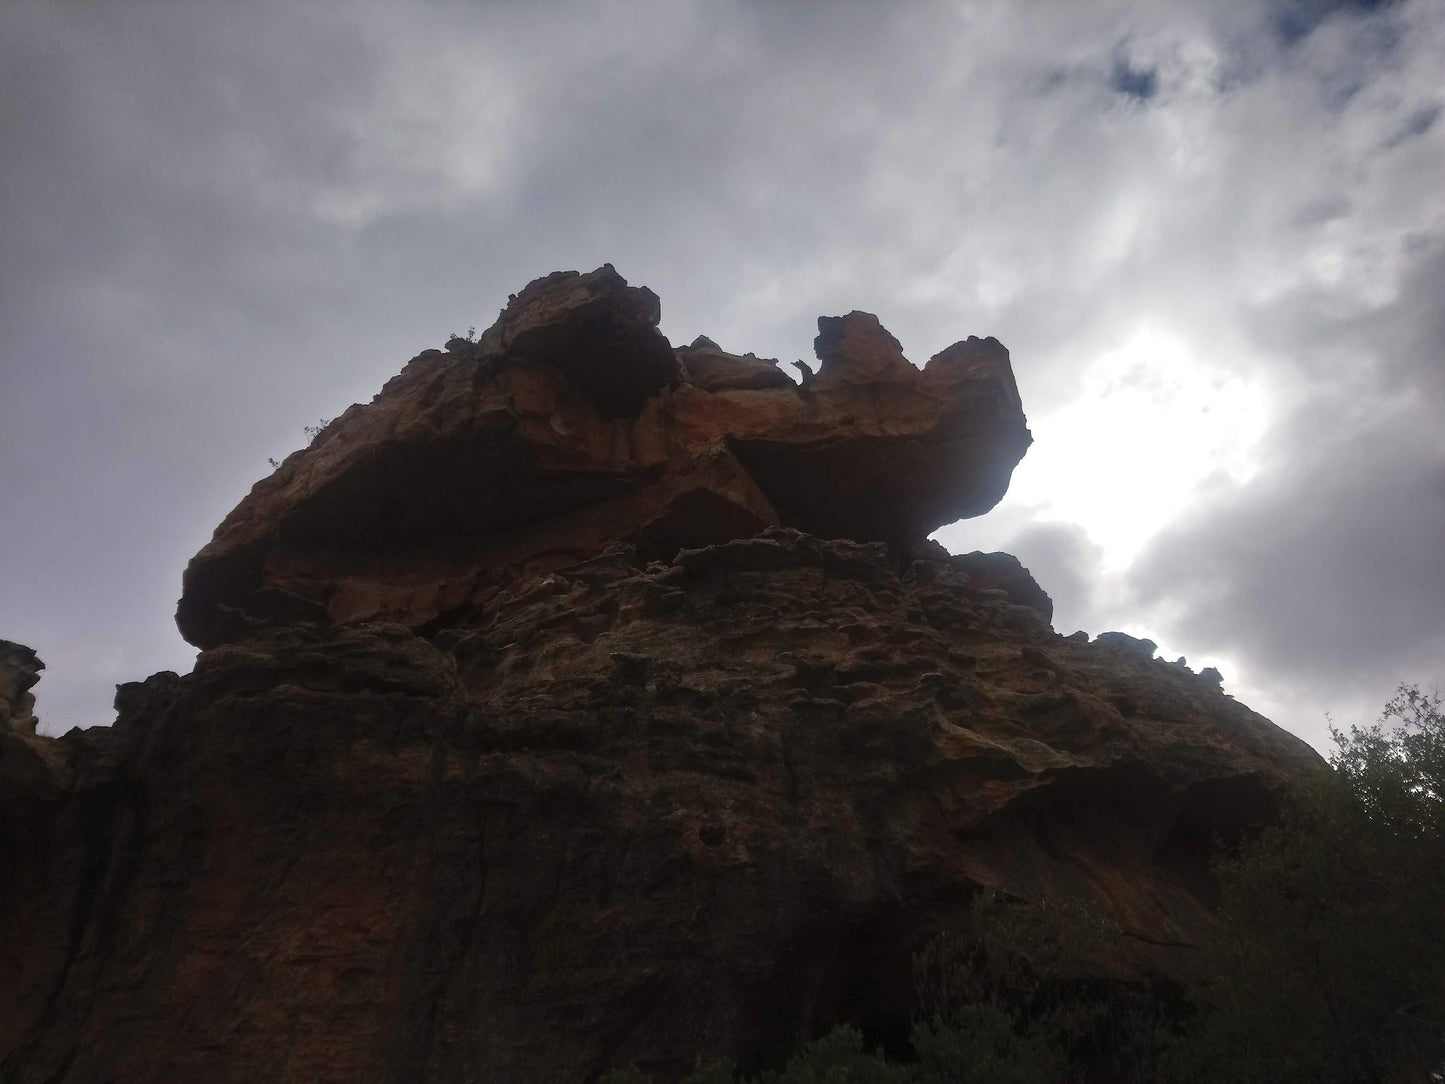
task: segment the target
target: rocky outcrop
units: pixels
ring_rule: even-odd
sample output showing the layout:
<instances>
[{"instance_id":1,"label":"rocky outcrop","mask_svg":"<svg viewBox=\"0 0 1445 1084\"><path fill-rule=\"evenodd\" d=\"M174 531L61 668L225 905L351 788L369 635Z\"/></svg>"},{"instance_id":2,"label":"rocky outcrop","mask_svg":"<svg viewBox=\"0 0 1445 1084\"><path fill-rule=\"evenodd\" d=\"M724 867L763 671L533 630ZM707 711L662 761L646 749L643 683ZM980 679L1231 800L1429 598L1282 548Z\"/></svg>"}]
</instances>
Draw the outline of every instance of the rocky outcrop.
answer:
<instances>
[{"instance_id":1,"label":"rocky outcrop","mask_svg":"<svg viewBox=\"0 0 1445 1084\"><path fill-rule=\"evenodd\" d=\"M1055 633L1047 594L1007 554L950 555L921 536L938 518L982 509L996 499L1028 438L1001 346L972 338L915 370L872 317L820 321L820 371L800 388L769 363L699 341L680 351L656 350L656 299L604 271L542 279L516 297L491 332L413 361L369 406L352 409L239 505L188 570L180 620L204 649L190 675L162 674L117 689L117 724L47 740L40 787L0 789L0 1078L9 1081L587 1081L626 1063L675 1080L701 1055L734 1057L753 1070L845 1020L876 1036L905 1035L912 1004L911 956L936 933L957 928L984 885L1024 901L1085 901L1111 914L1123 931L1098 962L1102 974L1168 973L1210 922L1209 845L1268 818L1278 785L1320 769L1314 752L1186 669L1135 649Z\"/></svg>"},{"instance_id":2,"label":"rocky outcrop","mask_svg":"<svg viewBox=\"0 0 1445 1084\"><path fill-rule=\"evenodd\" d=\"M292 626L203 652L193 674L122 687L110 754L124 769L80 788L43 843L64 865L5 901L35 899L26 941L52 947L0 986L5 1079L582 1081L628 1061L676 1077L701 1053L765 1059L843 1019L877 1031L903 1025L910 1009L910 958L932 934L958 921L977 885L992 885L1022 899L1085 899L1113 913L1127 933L1118 951L1137 967L1161 967L1208 922L1202 864L1212 834L1236 832L1267 814L1273 785L1317 763L1309 749L1178 666L1058 637L1037 610L971 581L955 560L920 560L899 571L889 548L775 530L647 565L626 545L500 594L484 619L427 640L399 623Z\"/></svg>"},{"instance_id":3,"label":"rocky outcrop","mask_svg":"<svg viewBox=\"0 0 1445 1084\"><path fill-rule=\"evenodd\" d=\"M49 801L58 800L68 780L64 763L53 742L37 735L38 720L34 712L35 696L30 690L36 685L45 666L33 649L13 641L0 640L0 810L16 821L28 821L32 812ZM20 799L7 809L5 800L7 796Z\"/></svg>"},{"instance_id":4,"label":"rocky outcrop","mask_svg":"<svg viewBox=\"0 0 1445 1084\"><path fill-rule=\"evenodd\" d=\"M971 584L980 589L989 589L998 591L1013 604L1035 610L1047 622L1052 621L1053 601L1013 554L973 552L950 559L950 563L968 575Z\"/></svg>"},{"instance_id":5,"label":"rocky outcrop","mask_svg":"<svg viewBox=\"0 0 1445 1084\"><path fill-rule=\"evenodd\" d=\"M279 603L294 611L311 602L335 622L385 618L417 629L485 604L509 583L583 559L613 541L625 540L656 557L785 525L830 537L891 541L922 538L940 525L987 511L1001 496L1030 439L1006 351L993 339L961 341L916 369L874 316L858 312L819 320L820 373L806 388L797 386L771 361L725 353L706 338L675 352L658 330L659 300L605 267L589 274L560 273L538 280L518 294L476 344L455 338L447 351L418 355L370 404L352 407L253 489L188 567L177 619L184 635L199 647L224 643L248 617L268 618Z\"/></svg>"},{"instance_id":6,"label":"rocky outcrop","mask_svg":"<svg viewBox=\"0 0 1445 1084\"><path fill-rule=\"evenodd\" d=\"M34 709L35 699L29 690L37 683L44 666L33 649L7 640L0 640L0 729L23 734L35 734L37 725Z\"/></svg>"}]
</instances>

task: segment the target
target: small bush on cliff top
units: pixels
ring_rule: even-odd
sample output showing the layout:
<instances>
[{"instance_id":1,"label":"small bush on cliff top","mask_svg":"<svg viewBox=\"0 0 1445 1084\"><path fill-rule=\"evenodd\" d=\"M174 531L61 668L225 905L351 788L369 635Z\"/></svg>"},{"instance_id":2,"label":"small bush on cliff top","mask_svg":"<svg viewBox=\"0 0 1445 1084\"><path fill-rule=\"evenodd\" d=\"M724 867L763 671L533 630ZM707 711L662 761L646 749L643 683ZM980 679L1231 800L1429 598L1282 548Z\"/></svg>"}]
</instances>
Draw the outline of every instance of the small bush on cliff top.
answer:
<instances>
[{"instance_id":1,"label":"small bush on cliff top","mask_svg":"<svg viewBox=\"0 0 1445 1084\"><path fill-rule=\"evenodd\" d=\"M335 419L327 418L320 418L316 424L303 426L303 434L308 448L314 446L322 433ZM281 467L281 461L273 457L268 457L267 462L273 470Z\"/></svg>"},{"instance_id":2,"label":"small bush on cliff top","mask_svg":"<svg viewBox=\"0 0 1445 1084\"><path fill-rule=\"evenodd\" d=\"M335 419L325 418L321 418L316 424L303 427L303 432L307 442L308 446L313 446L321 434L331 423Z\"/></svg>"},{"instance_id":3,"label":"small bush on cliff top","mask_svg":"<svg viewBox=\"0 0 1445 1084\"><path fill-rule=\"evenodd\" d=\"M970 937L941 936L914 960L920 1014L911 1037L917 1061L903 1065L867 1052L862 1034L842 1026L797 1053L782 1070L761 1076L759 1084L1030 1084L1035 1081L1423 1082L1445 1080L1445 939L1439 928L1445 909L1445 717L1440 696L1402 685L1377 724L1332 732L1338 748L1330 774L1290 795L1278 822L1217 863L1222 892L1219 933L1204 946L1184 998L1166 1005L1146 988L1086 981L1075 976L1091 945L1113 932L1097 915L1022 907L985 892L973 904ZM729 1084L736 1076L728 1066L714 1064L695 1071L683 1084ZM648 1079L633 1069L604 1076L604 1084L641 1084Z\"/></svg>"}]
</instances>

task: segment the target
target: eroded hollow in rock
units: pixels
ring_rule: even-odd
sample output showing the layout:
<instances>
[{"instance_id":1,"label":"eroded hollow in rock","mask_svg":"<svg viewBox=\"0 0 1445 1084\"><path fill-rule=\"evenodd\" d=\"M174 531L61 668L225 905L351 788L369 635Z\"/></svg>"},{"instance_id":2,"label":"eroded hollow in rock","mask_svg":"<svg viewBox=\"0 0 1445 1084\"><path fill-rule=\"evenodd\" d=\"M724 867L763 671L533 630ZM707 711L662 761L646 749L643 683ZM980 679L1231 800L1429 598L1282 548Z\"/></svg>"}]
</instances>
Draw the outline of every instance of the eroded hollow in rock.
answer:
<instances>
[{"instance_id":1,"label":"eroded hollow in rock","mask_svg":"<svg viewBox=\"0 0 1445 1084\"><path fill-rule=\"evenodd\" d=\"M965 339L916 368L873 315L860 312L819 319L819 375L798 387L771 360L728 354L707 339L675 351L657 329L661 306L652 291L631 286L608 265L588 274L560 273L535 281L518 294L479 340L421 354L370 403L352 407L242 500L187 569L176 619L185 637L202 648L224 642L249 625L221 613L252 614L258 590L283 590L325 607L336 622L381 618L434 629L441 615L482 604L519 579L578 561L618 540L638 544L649 558L751 535L770 526L792 526L823 537L913 543L945 523L986 512L1001 498L1030 438L1006 350L993 339Z\"/></svg>"}]
</instances>

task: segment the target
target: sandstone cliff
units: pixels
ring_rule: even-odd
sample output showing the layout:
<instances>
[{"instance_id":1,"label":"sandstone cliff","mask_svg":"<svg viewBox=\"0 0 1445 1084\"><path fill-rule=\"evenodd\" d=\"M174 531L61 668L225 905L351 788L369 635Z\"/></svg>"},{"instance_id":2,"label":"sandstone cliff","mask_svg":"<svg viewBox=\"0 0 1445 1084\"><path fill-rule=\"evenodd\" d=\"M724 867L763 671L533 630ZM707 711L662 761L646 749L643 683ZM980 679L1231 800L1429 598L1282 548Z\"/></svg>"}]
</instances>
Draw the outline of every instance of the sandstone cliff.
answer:
<instances>
[{"instance_id":1,"label":"sandstone cliff","mask_svg":"<svg viewBox=\"0 0 1445 1084\"><path fill-rule=\"evenodd\" d=\"M40 740L21 786L0 753L0 1079L20 1081L585 1081L626 1062L675 1078L701 1053L766 1061L845 1019L881 1034L905 1026L911 1007L910 957L936 932L956 926L980 885L1027 900L1084 900L1109 911L1125 933L1098 966L1115 974L1168 969L1209 921L1208 842L1268 817L1275 786L1319 766L1309 748L1224 695L1216 684L1126 643L1058 636L1046 593L1006 554L950 555L922 538L936 526L992 507L1030 440L1006 352L994 340L967 339L916 369L871 315L820 320L818 375L797 386L770 361L725 353L706 339L674 351L657 330L658 301L608 268L533 282L480 339L421 354L369 404L351 409L250 493L188 568L177 622L203 651L191 675L161 674L118 689L116 725Z\"/></svg>"},{"instance_id":2,"label":"sandstone cliff","mask_svg":"<svg viewBox=\"0 0 1445 1084\"><path fill-rule=\"evenodd\" d=\"M874 317L863 312L821 321L816 346L822 369L806 387L798 387L771 361L727 354L705 340L675 353L657 328L661 308L650 290L631 287L608 266L586 275L558 273L528 285L477 343L456 339L448 352L428 351L415 358L370 404L353 407L252 490L188 567L177 620L188 639L205 648L232 638L245 616L300 615L314 602L340 622L385 617L421 629L486 602L502 585L583 559L615 540L634 542L646 556L670 557L677 549L748 536L768 526L789 526L831 537L892 541L919 540L939 526L992 508L1030 441L1007 353L994 339L961 341L917 370Z\"/></svg>"}]
</instances>

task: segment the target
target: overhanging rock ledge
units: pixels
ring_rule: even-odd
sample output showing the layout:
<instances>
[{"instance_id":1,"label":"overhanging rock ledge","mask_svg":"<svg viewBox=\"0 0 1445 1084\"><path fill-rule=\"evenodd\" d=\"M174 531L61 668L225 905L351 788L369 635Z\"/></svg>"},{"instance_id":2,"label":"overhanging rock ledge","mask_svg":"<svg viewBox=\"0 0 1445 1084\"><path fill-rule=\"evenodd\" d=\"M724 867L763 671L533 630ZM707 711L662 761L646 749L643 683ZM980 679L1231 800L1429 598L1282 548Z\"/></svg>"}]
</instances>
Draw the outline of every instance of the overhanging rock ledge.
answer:
<instances>
[{"instance_id":1,"label":"overhanging rock ledge","mask_svg":"<svg viewBox=\"0 0 1445 1084\"><path fill-rule=\"evenodd\" d=\"M368 404L352 407L251 490L188 567L176 620L187 639L203 648L227 641L244 616L304 611L311 602L337 623L383 617L416 628L483 604L509 583L582 559L613 541L633 542L646 555L667 558L683 547L719 543L777 525L857 541L915 542L943 524L982 513L998 502L1031 440L1006 350L994 339L969 338L939 353L921 370L906 360L898 343L867 312L820 320L816 349L822 369L805 388L794 384L771 360L725 353L707 340L675 351L657 328L661 307L652 291L630 286L608 265L588 274L555 273L527 286L476 343L458 339L416 358Z\"/></svg>"},{"instance_id":2,"label":"overhanging rock ledge","mask_svg":"<svg viewBox=\"0 0 1445 1084\"><path fill-rule=\"evenodd\" d=\"M993 507L1030 440L1006 351L993 339L965 339L916 369L874 317L858 312L819 321L819 371L797 386L770 360L725 352L705 337L676 350L658 332L659 300L606 268L550 275L523 289L484 335L420 354L370 404L353 407L243 499L188 568L177 620L201 652L191 674L161 673L117 688L115 724L51 738L34 734L35 652L0 641L0 1079L17 1084L232 1081L589 1083L626 1064L677 1081L702 1057L777 1065L799 1044L847 1021L872 1037L905 1034L914 1006L911 959L936 934L962 930L973 896L987 886L1019 902L1098 907L1119 925L1088 966L1099 983L1175 973L1211 922L1210 844L1267 820L1279 787L1323 769L1310 748L1134 637L1059 636L1047 593L1008 554L950 554L924 537L938 525Z\"/></svg>"}]
</instances>

